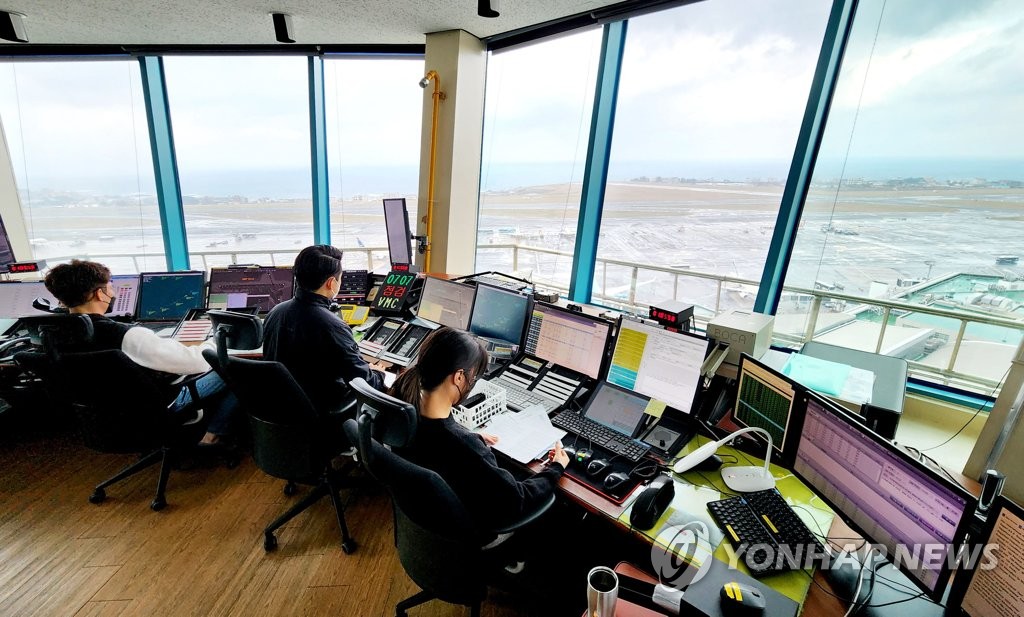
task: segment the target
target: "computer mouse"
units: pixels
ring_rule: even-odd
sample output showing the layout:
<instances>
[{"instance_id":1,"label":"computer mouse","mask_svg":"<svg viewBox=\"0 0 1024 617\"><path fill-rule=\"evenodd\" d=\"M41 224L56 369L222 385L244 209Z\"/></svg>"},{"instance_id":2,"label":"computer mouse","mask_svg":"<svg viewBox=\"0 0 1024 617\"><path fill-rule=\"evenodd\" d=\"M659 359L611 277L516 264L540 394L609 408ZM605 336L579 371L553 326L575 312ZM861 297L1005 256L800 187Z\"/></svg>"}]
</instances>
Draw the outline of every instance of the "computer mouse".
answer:
<instances>
[{"instance_id":1,"label":"computer mouse","mask_svg":"<svg viewBox=\"0 0 1024 617\"><path fill-rule=\"evenodd\" d=\"M629 480L630 476L624 472L613 472L604 477L603 483L604 487L609 490L614 490Z\"/></svg>"},{"instance_id":2,"label":"computer mouse","mask_svg":"<svg viewBox=\"0 0 1024 617\"><path fill-rule=\"evenodd\" d=\"M695 470L701 472L708 472L717 471L723 465L723 459L717 455L712 455L694 467Z\"/></svg>"},{"instance_id":3,"label":"computer mouse","mask_svg":"<svg viewBox=\"0 0 1024 617\"><path fill-rule=\"evenodd\" d=\"M605 459L591 459L586 468L588 475L595 477L600 476L611 466L610 462Z\"/></svg>"},{"instance_id":4,"label":"computer mouse","mask_svg":"<svg viewBox=\"0 0 1024 617\"><path fill-rule=\"evenodd\" d=\"M739 617L756 617L762 615L766 606L766 600L763 594L756 588L749 585L732 581L725 584L720 592L722 615L735 615Z\"/></svg>"}]
</instances>

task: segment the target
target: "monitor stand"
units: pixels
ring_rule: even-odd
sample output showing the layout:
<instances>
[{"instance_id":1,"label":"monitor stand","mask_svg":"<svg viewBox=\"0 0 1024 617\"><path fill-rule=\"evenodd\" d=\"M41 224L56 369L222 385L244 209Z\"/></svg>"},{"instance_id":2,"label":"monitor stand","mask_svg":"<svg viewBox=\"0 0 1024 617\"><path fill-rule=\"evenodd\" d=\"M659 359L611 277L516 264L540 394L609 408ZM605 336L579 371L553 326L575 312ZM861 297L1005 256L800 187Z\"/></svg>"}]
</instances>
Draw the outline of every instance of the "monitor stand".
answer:
<instances>
[{"instance_id":1,"label":"monitor stand","mask_svg":"<svg viewBox=\"0 0 1024 617\"><path fill-rule=\"evenodd\" d=\"M947 614L945 607L935 603L924 597L909 599L919 593L920 589L914 582L890 563L885 563L874 571L866 570L859 598L862 603L866 600L874 578L873 592L865 607L856 614L869 617L942 617ZM861 567L852 564L844 563L839 567L833 568L826 573L836 595L843 599L852 598L860 575ZM948 589L943 598L943 605L948 600Z\"/></svg>"}]
</instances>

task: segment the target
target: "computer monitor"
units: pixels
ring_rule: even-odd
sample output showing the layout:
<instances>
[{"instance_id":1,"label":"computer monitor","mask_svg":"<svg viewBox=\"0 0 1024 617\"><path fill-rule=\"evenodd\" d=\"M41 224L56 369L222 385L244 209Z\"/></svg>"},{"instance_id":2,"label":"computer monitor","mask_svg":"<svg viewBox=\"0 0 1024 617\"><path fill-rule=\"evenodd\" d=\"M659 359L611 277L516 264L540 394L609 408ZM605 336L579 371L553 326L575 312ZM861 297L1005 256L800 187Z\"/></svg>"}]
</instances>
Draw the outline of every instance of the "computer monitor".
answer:
<instances>
[{"instance_id":1,"label":"computer monitor","mask_svg":"<svg viewBox=\"0 0 1024 617\"><path fill-rule=\"evenodd\" d=\"M411 247L411 235L406 206L406 202L404 198L383 199L385 223L391 264L412 264Z\"/></svg>"},{"instance_id":2,"label":"computer monitor","mask_svg":"<svg viewBox=\"0 0 1024 617\"><path fill-rule=\"evenodd\" d=\"M706 356L709 343L706 338L692 334L675 332L643 323L624 319L620 322L606 379L610 383L626 388L660 401L686 414L691 413L701 380L700 370Z\"/></svg>"},{"instance_id":3,"label":"computer monitor","mask_svg":"<svg viewBox=\"0 0 1024 617\"><path fill-rule=\"evenodd\" d=\"M773 455L783 466L790 466L793 462L802 426L803 406L799 404L803 388L785 376L746 354L741 354L737 383L737 394L732 417L733 421L741 427L758 427L768 432L772 438ZM767 440L761 435L753 432L752 436L766 444Z\"/></svg>"},{"instance_id":4,"label":"computer monitor","mask_svg":"<svg viewBox=\"0 0 1024 617\"><path fill-rule=\"evenodd\" d=\"M45 298L52 307L57 307L59 302L46 288L43 282L0 282L0 318L16 318L33 315L42 315L46 312L33 308L33 301L38 298Z\"/></svg>"},{"instance_id":5,"label":"computer monitor","mask_svg":"<svg viewBox=\"0 0 1024 617\"><path fill-rule=\"evenodd\" d=\"M1004 496L1000 496L987 517L985 528L975 544L983 553L971 552L977 561L966 572L958 573L954 583L954 593L959 599L959 610L951 613L965 617L1000 617L1024 614L1024 554L1024 509ZM984 547L995 548L995 564L989 563L984 554Z\"/></svg>"},{"instance_id":6,"label":"computer monitor","mask_svg":"<svg viewBox=\"0 0 1024 617\"><path fill-rule=\"evenodd\" d=\"M138 321L176 321L185 316L189 309L203 307L205 280L204 273L200 271L185 271L181 272L142 273L139 296L139 308L137 317Z\"/></svg>"},{"instance_id":7,"label":"computer monitor","mask_svg":"<svg viewBox=\"0 0 1024 617\"><path fill-rule=\"evenodd\" d=\"M888 557L916 584L937 600L943 593L951 571L949 555L963 540L967 522L977 502L966 490L954 485L883 438L867 430L854 421L845 410L810 391L805 393L805 419L793 469L795 474L818 494L839 515L868 541L885 547Z\"/></svg>"},{"instance_id":8,"label":"computer monitor","mask_svg":"<svg viewBox=\"0 0 1024 617\"><path fill-rule=\"evenodd\" d=\"M517 345L521 343L530 303L530 298L516 292L477 283L475 299L470 319L469 331L479 336Z\"/></svg>"},{"instance_id":9,"label":"computer monitor","mask_svg":"<svg viewBox=\"0 0 1024 617\"><path fill-rule=\"evenodd\" d=\"M108 315L122 317L135 316L137 308L140 284L140 275L136 274L130 274L128 275L112 275L111 282L115 288L117 294L110 312Z\"/></svg>"},{"instance_id":10,"label":"computer monitor","mask_svg":"<svg viewBox=\"0 0 1024 617\"><path fill-rule=\"evenodd\" d=\"M227 309L254 307L261 313L266 313L279 303L290 299L293 294L292 266L263 267L245 267L212 268L210 272L208 304L208 308Z\"/></svg>"},{"instance_id":11,"label":"computer monitor","mask_svg":"<svg viewBox=\"0 0 1024 617\"><path fill-rule=\"evenodd\" d=\"M525 346L526 353L586 375L595 380L600 376L612 329L612 324L604 319L589 316L551 305L538 303L534 307L527 332Z\"/></svg>"},{"instance_id":12,"label":"computer monitor","mask_svg":"<svg viewBox=\"0 0 1024 617\"><path fill-rule=\"evenodd\" d=\"M476 287L460 283L427 276L424 281L423 288L417 313L418 317L446 326L464 330L468 328L473 305L476 295Z\"/></svg>"},{"instance_id":13,"label":"computer monitor","mask_svg":"<svg viewBox=\"0 0 1024 617\"><path fill-rule=\"evenodd\" d=\"M624 435L633 437L640 426L649 403L649 398L626 389L602 381L598 383L583 411L585 417Z\"/></svg>"},{"instance_id":14,"label":"computer monitor","mask_svg":"<svg viewBox=\"0 0 1024 617\"><path fill-rule=\"evenodd\" d=\"M16 261L7 231L2 218L0 218L0 272L5 272L8 270L7 266Z\"/></svg>"}]
</instances>

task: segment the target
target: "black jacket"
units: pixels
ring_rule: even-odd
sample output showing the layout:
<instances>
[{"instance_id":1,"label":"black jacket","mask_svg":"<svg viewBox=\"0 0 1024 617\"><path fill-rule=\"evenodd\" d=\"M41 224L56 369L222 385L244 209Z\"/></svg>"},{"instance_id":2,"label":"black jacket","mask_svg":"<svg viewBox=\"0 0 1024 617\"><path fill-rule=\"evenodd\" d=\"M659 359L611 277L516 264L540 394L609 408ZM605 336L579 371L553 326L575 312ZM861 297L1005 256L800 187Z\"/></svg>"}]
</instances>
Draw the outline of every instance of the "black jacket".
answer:
<instances>
[{"instance_id":1,"label":"black jacket","mask_svg":"<svg viewBox=\"0 0 1024 617\"><path fill-rule=\"evenodd\" d=\"M519 481L508 471L499 466L493 453L480 436L464 428L451 417L443 419L430 419L420 416L415 437L410 447L401 450L400 454L412 462L436 472L446 481L477 523L483 529L495 529L520 519L548 499L555 489L564 469L559 463L551 463L542 471L523 481Z\"/></svg>"},{"instance_id":2,"label":"black jacket","mask_svg":"<svg viewBox=\"0 0 1024 617\"><path fill-rule=\"evenodd\" d=\"M264 321L263 355L265 359L278 361L285 365L321 414L338 410L351 396L347 382L358 377L365 379L372 387L384 390L383 374L370 369L368 364L361 356L351 330L345 322L329 310L330 300L315 293L298 289L294 298L274 307Z\"/></svg>"}]
</instances>

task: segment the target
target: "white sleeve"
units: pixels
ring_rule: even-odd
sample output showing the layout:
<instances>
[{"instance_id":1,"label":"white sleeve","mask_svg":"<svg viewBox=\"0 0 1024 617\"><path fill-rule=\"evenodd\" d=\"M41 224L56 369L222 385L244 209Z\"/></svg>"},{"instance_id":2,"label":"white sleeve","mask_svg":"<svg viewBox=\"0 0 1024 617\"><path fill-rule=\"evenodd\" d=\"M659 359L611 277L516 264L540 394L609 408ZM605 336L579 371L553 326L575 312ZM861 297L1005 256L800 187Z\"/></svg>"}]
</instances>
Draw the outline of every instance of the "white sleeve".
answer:
<instances>
[{"instance_id":1,"label":"white sleeve","mask_svg":"<svg viewBox=\"0 0 1024 617\"><path fill-rule=\"evenodd\" d=\"M203 349L215 349L215 344L211 341L207 341L200 345L186 346L173 339L159 337L154 331L141 327L132 327L126 333L122 342L121 350L133 361L146 368L182 375L204 373L212 369L202 356Z\"/></svg>"}]
</instances>

